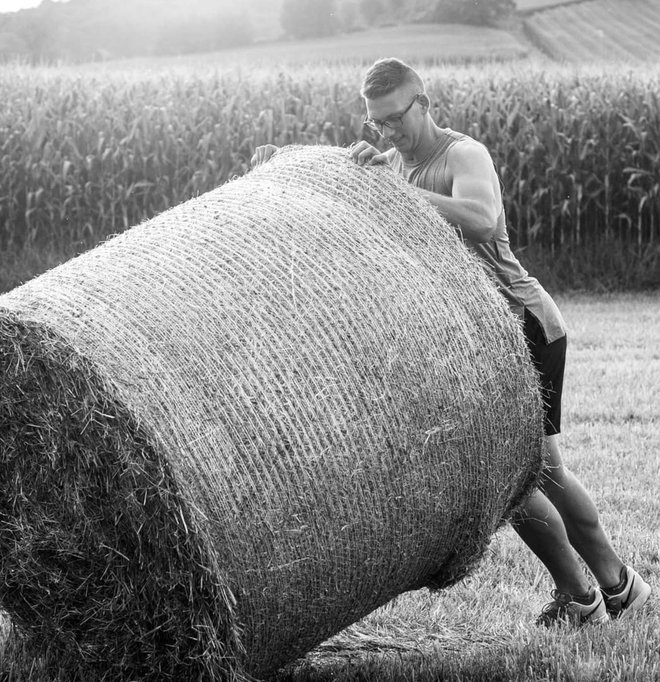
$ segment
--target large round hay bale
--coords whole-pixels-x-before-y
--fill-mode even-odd
[[[436,212],[387,167],[358,168],[341,149],[309,147],[283,149],[268,164],[218,189],[179,206],[0,297],[0,557],[0,600],[39,662],[73,679],[214,680],[266,675],[405,590],[451,585],[475,564],[494,531],[535,480],[541,463],[541,403],[520,327],[480,265]]]

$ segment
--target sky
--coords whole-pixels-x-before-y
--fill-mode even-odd
[[[0,13],[11,12],[17,11],[23,9],[34,8],[41,4],[41,0],[0,0]],[[235,0],[225,0],[224,5],[228,4],[233,5]],[[53,0],[56,2],[65,2],[68,0]],[[224,3],[217,2],[214,4],[223,4]]]
[[[0,0],[0,13],[17,11],[18,10],[32,8],[38,6],[41,2],[41,0]],[[54,0],[58,2],[63,0]]]

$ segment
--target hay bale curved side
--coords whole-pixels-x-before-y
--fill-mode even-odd
[[[480,266],[436,212],[388,168],[359,168],[340,149],[287,148],[249,175],[169,211],[0,298],[0,305],[29,327],[57,337],[89,365],[109,399],[123,410],[113,424],[149,444],[148,458],[172,488],[177,504],[164,503],[162,513],[171,520],[182,514],[193,539],[183,536],[220,595],[221,614],[209,618],[225,623],[219,658],[243,655],[240,670],[263,676],[403,591],[426,585],[445,586],[459,579],[481,555],[490,536],[537,475],[541,459],[541,410],[536,380],[518,324]],[[34,502],[37,517],[68,501],[61,488],[85,499],[91,492],[73,464],[55,487],[54,500]],[[95,623],[99,586],[72,577],[66,588],[80,598],[83,623]],[[36,557],[46,571],[61,570],[53,558],[64,539],[54,542],[36,520],[23,524],[48,551]],[[24,419],[40,418],[38,433],[62,427],[51,415],[59,410],[63,389],[50,388],[47,403]],[[42,603],[42,617],[62,623],[61,606],[37,583],[29,599]],[[86,546],[84,532],[63,516],[56,516],[58,529],[72,548]],[[32,470],[15,461],[11,482],[25,481]],[[100,489],[117,468],[112,463],[99,471]],[[61,628],[68,638],[81,636],[77,624]],[[187,609],[198,610],[198,597],[191,596]],[[129,619],[114,627],[141,628]],[[113,534],[102,543],[119,550]],[[1,595],[8,610],[14,611],[10,595]],[[80,454],[77,447],[66,450],[73,462]],[[124,458],[132,460],[130,443]]]

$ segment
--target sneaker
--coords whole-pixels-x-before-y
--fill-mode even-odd
[[[633,612],[639,610],[647,601],[651,593],[651,586],[643,580],[639,574],[629,566],[625,566],[623,570],[627,578],[625,586],[622,591],[615,594],[611,594],[600,588],[605,601],[606,608],[611,618],[619,618],[626,612]]]
[[[555,625],[571,625],[580,627],[588,623],[598,624],[610,621],[603,596],[600,591],[592,588],[588,595],[594,599],[588,604],[579,603],[572,595],[553,590],[551,594],[553,600],[544,606],[541,614],[535,624],[549,627]]]

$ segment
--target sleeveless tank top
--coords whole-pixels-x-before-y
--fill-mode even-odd
[[[481,259],[494,277],[496,284],[514,312],[523,320],[525,311],[535,316],[542,328],[548,344],[566,335],[566,326],[559,310],[553,299],[535,278],[531,277],[512,252],[507,230],[504,208],[499,216],[495,233],[492,239],[485,243],[476,243],[464,238],[465,244]],[[448,152],[453,145],[465,141],[481,144],[472,138],[449,129],[443,129],[439,140],[427,157],[417,164],[406,164],[398,150],[388,156],[391,167],[413,185],[432,192],[451,197],[451,188],[447,184],[445,172]]]

